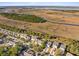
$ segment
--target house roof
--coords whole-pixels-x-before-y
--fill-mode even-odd
[[[60,48],[64,48],[65,50],[66,47],[67,46],[62,43],[60,46]]]
[[[60,44],[57,42],[53,42],[53,46],[54,45],[58,46]]]
[[[33,39],[37,39],[39,37],[37,36],[32,36]]]
[[[0,39],[1,42],[3,40],[1,39]]]
[[[47,44],[45,44],[51,46],[52,42],[47,42]]]

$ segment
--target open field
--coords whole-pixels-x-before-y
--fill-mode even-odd
[[[64,37],[71,38],[79,40],[79,26],[76,26],[72,25],[74,26],[68,25],[66,25],[54,23],[51,22],[59,22],[71,24],[79,24],[79,11],[70,12],[66,11],[58,11],[46,9],[42,9],[38,10],[37,8],[37,10],[31,9],[14,9],[15,13],[20,14],[28,14],[33,15],[44,18],[44,19],[48,21],[44,23],[34,23],[28,22],[20,21],[16,19],[17,20],[13,20],[13,18],[8,18],[2,15],[0,15],[0,23],[3,24],[15,27],[21,28],[28,29],[28,28],[34,31],[36,31],[46,33],[53,35],[63,36]]]

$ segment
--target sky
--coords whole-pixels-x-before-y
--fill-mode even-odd
[[[0,6],[79,6],[79,2],[0,2]]]

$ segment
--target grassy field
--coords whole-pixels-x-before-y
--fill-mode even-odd
[[[47,21],[43,18],[33,15],[22,14],[10,13],[2,13],[0,14],[10,19],[23,21],[35,23],[42,23]]]

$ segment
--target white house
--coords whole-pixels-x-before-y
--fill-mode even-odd
[[[59,43],[57,42],[53,42],[52,47],[57,49],[59,45]]]
[[[59,45],[59,43],[57,42],[53,42],[52,47],[50,50],[50,55],[54,55],[55,52]]]

